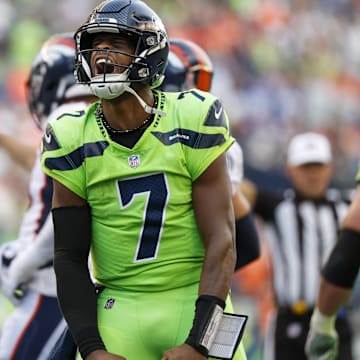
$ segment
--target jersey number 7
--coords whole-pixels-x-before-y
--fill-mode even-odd
[[[168,188],[166,179],[164,173],[159,173],[117,181],[120,199],[121,209],[130,206],[135,196],[142,194],[146,194],[147,198],[145,204],[142,227],[140,233],[136,252],[134,262],[145,260],[155,259],[157,256],[165,214],[165,209],[168,199]]]

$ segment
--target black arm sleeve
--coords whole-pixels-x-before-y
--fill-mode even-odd
[[[105,348],[98,331],[97,322],[97,300],[95,290],[89,274],[88,265],[88,257],[90,249],[91,235],[91,212],[89,206],[82,206],[78,207],[67,207],[57,208],[52,210],[55,234],[54,265],[55,270],[59,303],[70,330],[82,356],[84,358],[92,351]]]
[[[260,256],[260,243],[258,235],[253,217],[251,213],[250,213],[240,218],[235,222],[236,230],[236,242],[237,258],[236,262],[235,271],[251,262],[256,259]]]
[[[279,192],[273,192],[266,190],[258,189],[255,203],[253,208],[253,212],[261,217],[265,221],[272,221],[274,218],[276,208],[279,204],[284,198],[283,194]]]
[[[343,229],[340,232],[338,241],[331,253],[322,270],[322,276],[328,281],[337,286],[345,288],[352,288],[356,279],[359,270],[360,262],[360,233],[352,230]]]

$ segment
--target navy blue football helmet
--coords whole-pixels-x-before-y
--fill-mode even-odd
[[[208,55],[200,46],[189,40],[181,39],[170,39],[170,51],[167,66],[165,72],[165,78],[159,88],[164,91],[183,91],[192,88],[196,88],[205,91],[210,91],[213,75],[213,65]]]
[[[74,74],[75,64],[75,42],[71,33],[60,33],[52,36],[44,43],[32,64],[29,77],[26,86],[26,91],[29,109],[37,125],[42,129],[45,127],[48,115],[66,100],[88,95],[91,95],[89,87],[77,84]]]
[[[106,99],[117,93],[116,83],[137,83],[144,84],[157,88],[163,79],[169,51],[168,39],[165,28],[161,20],[155,12],[143,2],[139,0],[106,0],[96,7],[92,12],[85,23],[75,32],[76,48],[76,69],[75,74],[79,82],[83,84],[89,84],[96,95],[101,92]],[[90,63],[92,53],[101,50],[93,48],[93,38],[100,33],[118,34],[129,37],[135,45],[135,54],[125,54],[132,59],[128,66],[109,62],[108,57],[104,63],[104,70],[102,76],[94,76]],[[121,75],[112,73],[107,68],[121,67],[125,69]],[[113,50],[106,50],[110,53]]]

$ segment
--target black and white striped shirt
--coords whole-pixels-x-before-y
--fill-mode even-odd
[[[313,307],[316,301],[320,276],[320,270],[335,243],[340,223],[346,214],[350,199],[349,195],[334,189],[329,189],[323,199],[311,200],[299,197],[293,190],[287,190],[282,194],[275,194],[259,190],[254,210],[265,222],[266,239],[272,257],[273,273],[273,286],[278,306],[289,307],[299,301],[304,301],[308,307]]]

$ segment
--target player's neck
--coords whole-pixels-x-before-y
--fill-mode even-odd
[[[129,93],[125,93],[117,99],[109,101],[101,101],[103,114],[106,121],[112,128],[122,131],[130,131],[143,126],[149,118],[149,113],[146,112],[140,104],[136,97]],[[148,105],[154,106],[155,98],[150,89],[149,91],[142,91],[138,93]]]

